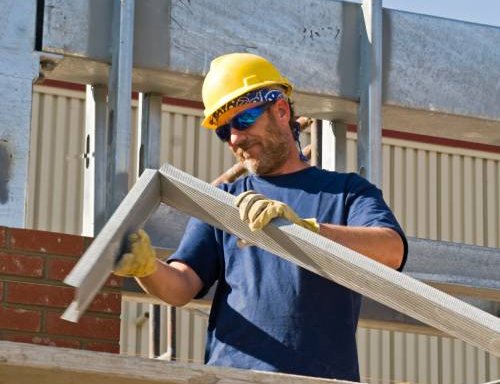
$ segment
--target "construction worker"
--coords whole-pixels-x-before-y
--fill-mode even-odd
[[[241,247],[236,237],[196,219],[191,219],[178,249],[166,262],[158,261],[145,232],[141,231],[130,236],[131,251],[124,255],[115,273],[126,276],[134,276],[145,290],[172,305],[181,306],[206,294],[209,288],[218,280],[209,320],[205,360],[207,364],[358,381],[359,375],[355,335],[359,315],[361,298],[359,294],[276,256],[255,246]],[[380,190],[358,175],[326,171],[308,165],[301,153],[291,99],[292,85],[269,61],[259,56],[246,53],[232,53],[214,59],[203,85],[202,95],[205,108],[203,126],[213,130],[249,172],[247,176],[219,187],[236,196],[241,218],[256,232],[277,217],[282,217],[363,254],[392,268],[401,270],[405,262],[407,246],[405,237],[398,223],[383,200]]]

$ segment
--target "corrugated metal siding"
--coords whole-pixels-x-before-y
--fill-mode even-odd
[[[175,360],[185,362],[202,363],[204,362],[204,358],[206,335],[206,331],[208,324],[207,316],[201,316],[196,312],[179,308],[176,312],[176,347]]]
[[[231,166],[234,162],[233,155],[229,152],[224,144],[216,136],[213,131],[205,129],[200,129],[201,123],[202,111],[188,108],[175,107],[163,105],[161,140],[162,144],[160,161],[169,163],[201,179],[209,182],[217,177]]]
[[[36,229],[77,234],[82,234],[83,206],[83,179],[85,144],[84,130],[85,118],[85,93],[40,86],[35,86],[33,99],[29,170],[26,226]],[[163,105],[162,113],[160,164],[167,161],[205,181],[213,180],[233,164],[233,156],[211,131],[199,128],[202,111],[189,108]],[[131,144],[134,149],[137,144],[137,103],[133,102],[131,122],[132,126]],[[137,153],[131,153],[130,169],[132,183],[137,172]]]
[[[27,226],[36,229],[77,234],[81,233],[83,186],[84,122],[85,106],[84,95],[80,92],[35,87],[32,108],[32,120],[28,177],[27,215],[26,220]]]
[[[133,302],[125,300],[122,300],[121,312],[122,324],[120,332],[120,353],[132,356],[136,356],[149,357],[149,347],[150,343],[149,338],[150,331],[149,326],[149,322],[150,304]],[[125,320],[126,326],[122,325]]]
[[[482,383],[500,378],[500,359],[491,356],[485,352],[456,339],[440,336],[402,332],[379,329],[371,329],[360,327],[357,334],[360,366],[363,381],[375,384],[409,383],[414,384],[459,384]]]
[[[408,236],[500,248],[500,154],[387,138],[383,138],[383,194]],[[500,379],[500,360],[474,347],[452,338],[360,327],[357,334],[361,374],[368,383],[388,383],[399,382],[435,384],[454,384],[483,383],[490,380]],[[356,134],[348,133],[347,152],[347,170],[355,172],[357,168]]]
[[[499,154],[388,138],[383,139],[383,183],[382,188],[385,198],[408,235],[436,240],[448,241],[500,248],[500,158]],[[355,171],[357,166],[355,134],[348,133],[347,167],[348,171]]]
[[[476,151],[384,138],[383,143],[384,175],[383,180],[383,194],[409,236],[446,240],[496,247],[500,247],[500,155]],[[27,223],[34,228],[80,234],[82,217],[84,132],[84,93],[35,86],[33,109]],[[361,370],[364,378],[371,383],[394,383],[405,381],[413,383],[479,383],[500,378],[500,360],[453,339],[430,335],[422,335],[362,327],[357,331]],[[199,129],[201,111],[164,105],[162,117],[161,147],[161,162],[167,161],[206,181],[212,180],[232,165],[233,157],[210,131]],[[176,310],[176,360],[203,362],[206,319],[186,310]],[[149,312],[149,305],[124,301],[121,344],[122,353],[149,356],[149,323],[145,319],[145,313]],[[347,168],[351,171],[356,171],[356,151],[355,134],[348,133]],[[163,332],[161,352],[166,352],[167,339],[173,336]],[[132,154],[131,169],[136,169],[136,155]],[[135,127],[137,111],[133,107],[132,120]],[[133,144],[138,140],[135,133],[132,137]],[[162,317],[166,320],[168,311],[163,311]]]

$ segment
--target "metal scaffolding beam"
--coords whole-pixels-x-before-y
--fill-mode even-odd
[[[77,287],[75,298],[61,318],[71,321],[77,321],[105,282],[118,258],[123,252],[123,239],[130,233],[143,225],[145,220],[157,209],[161,196],[160,183],[157,171],[146,170],[138,181],[124,199],[89,247],[83,256],[65,279],[65,283]]]
[[[297,113],[313,117],[351,123],[357,122],[357,104],[360,98],[360,34],[363,18],[360,4],[329,0],[295,0],[287,2],[287,7],[273,2],[236,0],[183,2],[173,2],[165,0],[140,1],[136,7],[134,32],[136,41],[141,41],[134,49],[133,89],[200,101],[202,79],[214,57],[232,51],[246,51],[260,54],[270,59],[295,84]],[[489,144],[500,145],[500,90],[492,79],[500,78],[500,51],[496,48],[500,39],[500,28],[392,10],[384,9],[382,13],[382,95],[384,128]],[[87,0],[46,0],[42,51],[62,56],[54,60],[55,68],[45,74],[49,78],[85,83],[107,83],[107,67],[110,62],[111,32],[109,25],[112,3]],[[261,28],[255,28],[252,20],[260,20]],[[240,14],[251,15],[242,22]]]

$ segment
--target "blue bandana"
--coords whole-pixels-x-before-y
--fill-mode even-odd
[[[237,98],[232,100],[224,105],[212,114],[210,118],[210,124],[214,125],[218,125],[218,118],[225,113],[230,110],[236,107],[248,104],[255,103],[273,102],[279,99],[283,99],[284,97],[282,91],[275,89],[262,88],[260,89],[251,91]]]

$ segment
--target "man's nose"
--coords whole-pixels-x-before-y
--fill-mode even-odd
[[[245,140],[246,136],[246,132],[242,130],[239,130],[231,126],[230,131],[230,136],[229,141],[230,145],[234,146],[238,146],[241,142]]]

